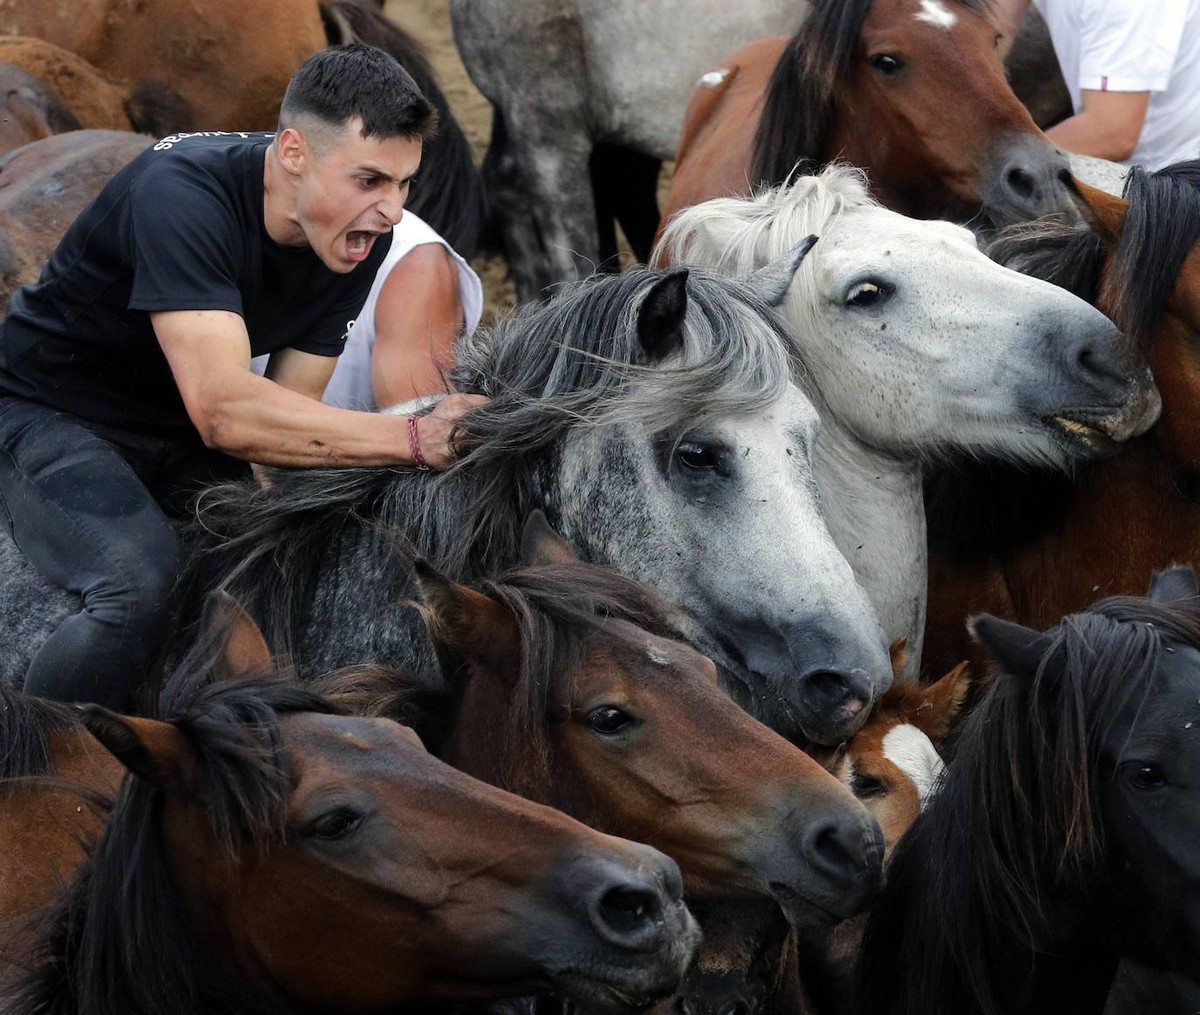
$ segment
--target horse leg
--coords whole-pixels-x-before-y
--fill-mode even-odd
[[[616,262],[617,248],[613,218],[619,223],[638,263],[648,263],[659,219],[657,184],[662,164],[661,160],[634,150],[603,143],[594,148],[590,162],[591,181],[596,208],[600,264],[601,270],[620,270]]]
[[[537,122],[537,116],[510,109],[508,115],[494,114],[492,140],[483,166],[486,188],[492,200],[495,222],[501,234],[520,301],[544,298],[547,289],[555,283],[583,278],[592,273],[600,256],[588,172],[590,145],[582,129],[566,137],[543,137],[547,125]]]

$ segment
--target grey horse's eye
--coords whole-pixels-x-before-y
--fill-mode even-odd
[[[857,307],[864,308],[874,306],[883,302],[891,293],[891,288],[883,284],[869,281],[857,283],[851,287],[846,297],[846,304]]]
[[[676,456],[680,463],[690,469],[698,470],[713,469],[717,468],[718,462],[717,456],[713,449],[704,445],[693,442],[683,442],[676,448]]]

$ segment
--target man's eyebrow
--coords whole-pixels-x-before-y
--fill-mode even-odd
[[[353,173],[364,173],[385,181],[395,183],[407,182],[412,180],[417,175],[415,171],[402,179],[399,179],[387,172],[376,167],[367,165],[359,165],[353,169]]]

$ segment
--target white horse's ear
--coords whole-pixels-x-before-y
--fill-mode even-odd
[[[795,274],[803,260],[818,240],[818,236],[814,234],[807,237],[788,253],[770,262],[750,275],[746,281],[749,286],[758,292],[762,299],[770,306],[775,307],[781,304]]]

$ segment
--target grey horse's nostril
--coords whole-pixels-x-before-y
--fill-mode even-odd
[[[1006,180],[1011,191],[1023,201],[1033,201],[1037,199],[1037,190],[1034,178],[1027,170],[1021,167],[1012,167],[1006,175]]]

